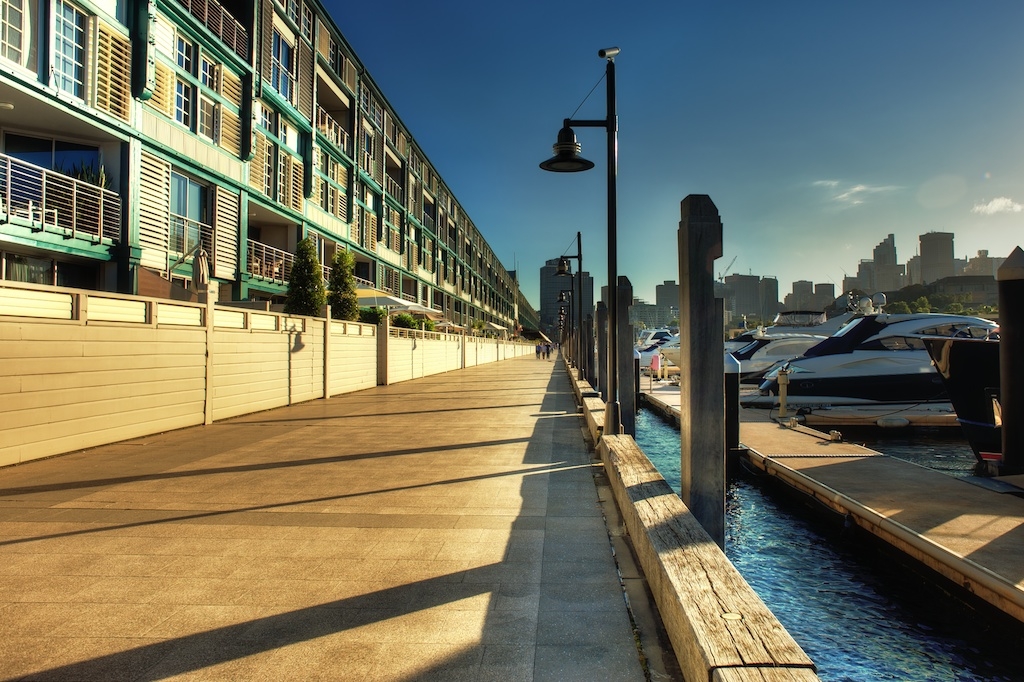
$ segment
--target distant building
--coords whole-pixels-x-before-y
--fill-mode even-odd
[[[835,285],[831,283],[824,283],[815,285],[808,280],[794,282],[792,286],[792,293],[786,296],[784,309],[790,311],[803,310],[824,311],[833,305],[835,298]]]
[[[956,273],[954,262],[954,234],[943,232],[930,232],[919,236],[921,264],[921,283],[928,284],[947,277],[953,277]]]
[[[995,277],[999,268],[1005,260],[1005,258],[994,258],[989,256],[988,250],[979,250],[976,257],[969,259],[963,271],[963,275],[985,275]]]
[[[929,290],[938,293],[954,296],[967,307],[977,307],[983,305],[998,306],[998,287],[994,275],[962,275],[944,278],[934,282],[929,286]]]
[[[557,275],[558,257],[547,261],[540,271],[540,307],[539,314],[541,330],[547,332],[557,329],[559,309],[566,304],[560,304],[558,300],[561,292],[575,289],[574,277]],[[593,280],[589,272],[585,271],[582,274],[582,294],[583,318],[594,314],[593,287]],[[572,314],[574,318],[578,313],[578,307],[576,302],[572,300]]]
[[[908,259],[906,266],[906,285],[922,284],[921,262],[921,258],[918,254]]]
[[[745,316],[760,317],[762,312],[759,285],[761,277],[754,275],[731,274],[724,278],[725,285],[731,292],[731,298],[732,304],[730,309],[734,316]]]
[[[906,270],[905,265],[898,264],[894,235],[890,234],[873,249],[873,270],[874,280],[870,289],[870,294],[881,291],[886,292],[896,291],[904,286]]]
[[[774,277],[763,277],[759,283],[760,317],[763,320],[771,320],[777,315],[780,309],[778,280]]]

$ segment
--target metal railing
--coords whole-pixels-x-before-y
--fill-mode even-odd
[[[318,130],[326,136],[331,141],[346,153],[349,153],[349,132],[340,125],[328,112],[318,105],[317,110],[317,124]]]
[[[368,174],[372,176],[375,171],[375,165],[373,155],[368,152],[364,151],[362,155],[362,167],[364,171]]]
[[[294,263],[294,254],[253,240],[247,240],[247,255],[246,266],[251,275],[280,284],[285,284],[289,281],[292,267]]]
[[[404,192],[403,188],[399,182],[389,175],[385,175],[384,179],[386,192],[393,197],[402,202],[404,196]]]
[[[63,230],[68,238],[91,237],[95,239],[108,239],[115,243],[119,241],[121,222],[121,197],[114,192],[60,173],[37,166],[0,153],[0,212],[27,219],[44,229],[48,227]]]
[[[178,2],[200,21],[238,55],[243,58],[248,58],[249,39],[247,30],[228,12],[215,0],[178,0]]]
[[[214,258],[214,230],[212,226],[175,214],[170,215],[170,230],[169,251],[181,254],[187,254],[199,244],[206,252],[210,260]]]

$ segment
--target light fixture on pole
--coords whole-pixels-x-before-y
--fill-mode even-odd
[[[616,328],[618,315],[617,304],[617,191],[616,187],[617,167],[617,126],[614,58],[621,51],[616,47],[598,50],[598,56],[606,61],[606,120],[583,120],[565,119],[553,149],[555,156],[541,163],[540,167],[544,170],[555,172],[576,172],[588,170],[594,167],[594,163],[579,156],[581,149],[572,127],[604,127],[607,134],[607,147],[608,263],[608,386],[608,398],[605,415],[605,433],[616,434],[620,433],[621,421],[618,397],[617,360],[618,353]]]
[[[582,275],[583,271],[582,259],[581,234],[578,230],[576,235],[577,251],[576,255],[561,256],[556,270],[556,276],[573,276],[568,259],[577,259],[578,273],[573,278],[570,293],[576,297],[576,303],[577,313],[576,318],[577,324],[574,341],[573,360],[577,368],[577,377],[581,380],[585,379],[588,355],[584,354],[582,301],[583,285]],[[559,302],[565,302],[560,297]],[[571,325],[569,329],[574,329]]]

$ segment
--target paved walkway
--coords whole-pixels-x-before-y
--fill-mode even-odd
[[[63,680],[559,680],[640,680],[644,679],[568,382],[559,362],[536,361],[532,356],[127,442],[0,470],[0,679]]]

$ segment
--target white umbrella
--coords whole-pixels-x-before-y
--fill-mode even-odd
[[[358,305],[365,307],[391,307],[408,305],[410,302],[384,292],[373,289],[357,289]]]

